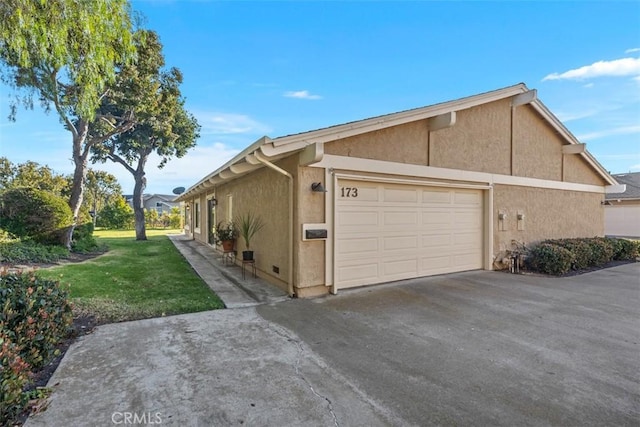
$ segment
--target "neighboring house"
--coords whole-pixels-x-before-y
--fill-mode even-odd
[[[146,210],[156,210],[159,215],[166,214],[170,214],[173,207],[180,207],[180,202],[176,201],[177,195],[148,194],[144,194],[143,197],[143,208]],[[133,208],[133,195],[124,195],[127,203]]]
[[[252,240],[259,275],[300,297],[311,297],[346,288],[409,278],[469,270],[503,268],[503,261],[515,242],[528,244],[547,238],[599,236],[604,234],[604,191],[617,183],[579,142],[523,83],[510,87],[444,103],[273,139],[264,136],[217,170],[210,173],[177,198],[187,204],[186,234],[207,243],[214,225],[250,211],[259,214],[267,224]],[[236,241],[237,252],[245,249],[241,240]]]
[[[605,235],[632,237],[640,237],[640,171],[635,173],[617,174],[612,176],[621,184],[626,185],[625,191],[621,193],[615,193],[607,194],[606,198],[605,213]]]

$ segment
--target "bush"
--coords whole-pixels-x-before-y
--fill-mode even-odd
[[[575,257],[569,249],[551,243],[543,242],[529,250],[527,258],[527,263],[531,269],[544,273],[554,275],[563,275],[570,271],[572,266],[575,261]]]
[[[601,266],[613,260],[614,250],[613,244],[608,239],[604,238],[594,238],[590,239],[585,239],[590,245],[592,254],[591,263],[592,266]]]
[[[613,248],[614,253],[612,258],[615,260],[633,260],[640,255],[639,253],[640,249],[640,242],[625,239],[615,238],[610,238]]]
[[[93,252],[99,249],[99,245],[93,236],[94,227],[92,222],[87,222],[76,227],[73,236],[72,249],[74,252],[83,253]]]
[[[28,398],[24,390],[30,379],[30,370],[40,368],[48,363],[57,353],[56,346],[70,331],[72,320],[72,312],[66,291],[60,288],[57,282],[46,279],[41,279],[32,274],[12,274],[0,275],[0,415],[3,420],[8,420],[18,414],[23,410]]]
[[[64,199],[51,193],[31,188],[14,188],[6,191],[0,195],[0,228],[18,236],[32,238],[41,243],[52,244],[59,243],[64,232],[73,222],[73,215],[70,208]]]
[[[549,243],[560,246],[568,250],[573,254],[574,258],[571,268],[573,270],[578,270],[585,269],[592,265],[592,259],[593,257],[591,245],[583,239],[562,239],[558,240],[546,241]]]
[[[118,197],[113,203],[106,206],[99,212],[97,219],[97,226],[109,229],[129,229],[133,228],[134,222],[134,215],[133,210],[127,203],[124,197]]]
[[[69,252],[65,247],[56,245],[45,245],[32,241],[23,241],[17,239],[12,241],[0,242],[0,262],[5,262],[14,264],[25,263],[52,263],[69,256]]]

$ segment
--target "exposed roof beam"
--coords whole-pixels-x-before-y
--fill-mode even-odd
[[[580,144],[563,145],[562,150],[563,154],[581,154],[585,152],[586,150],[586,144],[582,143],[578,143]]]
[[[512,98],[512,106],[515,107],[523,105],[529,104],[537,99],[537,90],[534,89],[517,95]]]
[[[428,119],[428,127],[430,131],[434,131],[446,128],[455,125],[457,116],[455,111],[451,111]]]

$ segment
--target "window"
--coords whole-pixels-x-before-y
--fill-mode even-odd
[[[196,201],[194,205],[194,225],[197,230],[200,226],[200,203]]]
[[[162,202],[156,202],[156,208],[162,208],[163,204]]]

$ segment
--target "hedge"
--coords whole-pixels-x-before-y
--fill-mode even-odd
[[[73,224],[73,214],[65,200],[54,194],[32,188],[13,188],[0,194],[0,227],[20,238],[29,237],[40,243],[49,244],[60,243],[64,231]]]
[[[627,261],[636,259],[639,255],[640,243],[624,239],[596,237],[594,238],[582,238],[546,240],[531,248],[527,254],[527,264],[530,269],[546,274],[559,275],[567,274],[570,270],[576,271],[604,265],[612,261]]]
[[[32,273],[27,274],[0,274],[0,419],[8,422],[24,410],[28,397],[25,388],[30,382],[31,371],[43,367],[58,354],[56,348],[59,342],[69,334],[72,322],[72,312],[67,292],[59,286],[58,282],[37,277]]]

